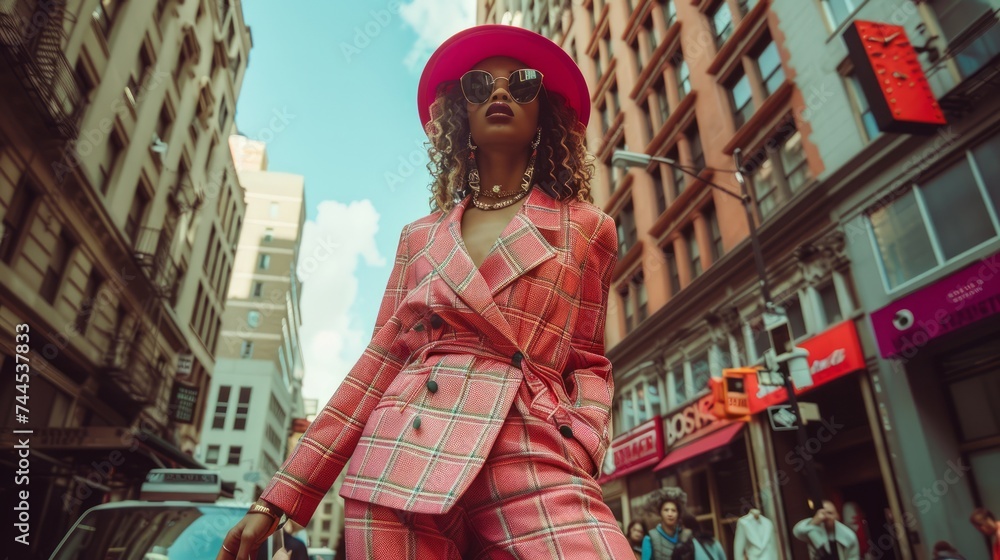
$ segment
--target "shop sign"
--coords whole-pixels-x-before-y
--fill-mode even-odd
[[[871,318],[880,353],[885,358],[913,358],[920,349],[931,341],[963,327],[971,325],[1000,312],[1000,253],[996,253],[872,313]]]
[[[699,398],[679,411],[668,416],[665,423],[666,443],[666,448],[673,448],[710,432],[728,422],[719,418],[714,414],[715,398],[714,394],[710,393]]]
[[[190,424],[194,422],[195,410],[198,402],[199,392],[199,388],[186,385],[177,382],[174,386],[170,404],[171,418],[178,423]]]
[[[608,454],[612,456],[614,463],[614,471],[601,479],[601,483],[612,480],[656,463],[662,458],[664,449],[662,419],[659,415],[630,430],[612,441]]]
[[[856,371],[865,368],[864,354],[862,350],[854,322],[847,320],[832,327],[820,334],[804,341],[796,345],[808,351],[808,361],[810,374],[813,382],[811,386],[800,390],[795,390],[797,395]],[[787,391],[782,387],[759,386],[755,396],[750,398],[750,411],[756,413],[787,400]]]

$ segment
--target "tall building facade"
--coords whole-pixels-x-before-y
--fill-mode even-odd
[[[681,486],[688,495],[688,510],[712,529],[731,554],[736,520],[754,506],[775,521],[786,558],[806,555],[805,546],[791,535],[792,525],[809,514],[803,472],[808,461],[817,469],[823,492],[859,532],[862,550],[880,558],[929,558],[934,540],[946,539],[969,551],[984,546],[966,520],[973,506],[996,506],[997,433],[990,403],[1000,381],[995,359],[996,293],[989,281],[997,267],[997,190],[990,165],[1000,151],[995,137],[998,34],[996,1],[614,0],[559,1],[479,0],[478,22],[520,25],[549,36],[577,60],[589,83],[594,107],[587,140],[598,170],[593,190],[597,204],[617,219],[620,250],[608,314],[607,353],[615,368],[614,440],[601,479],[606,501],[623,524],[645,515],[649,493],[664,486]],[[760,364],[770,344],[748,227],[734,174],[738,148],[773,298],[783,311],[794,345],[808,350],[812,385],[798,399],[818,406],[820,420],[805,425],[807,445],[800,447],[793,432],[774,432],[765,413],[737,421],[715,415],[708,381],[730,366]],[[856,18],[903,25],[951,125],[929,136],[880,133],[840,36]],[[610,164],[614,149],[670,158],[679,164],[624,170]],[[943,292],[942,302],[924,310],[918,303]],[[784,394],[764,391],[759,396],[781,405]],[[909,330],[910,313],[922,321],[919,334]]]
[[[228,291],[215,372],[212,378],[199,456],[206,464],[219,470],[224,481],[235,483],[237,500],[254,501],[286,458],[293,420],[304,416],[301,388],[304,369],[299,338],[301,319],[299,300],[301,284],[296,273],[305,214],[304,178],[299,175],[269,171],[265,143],[233,135],[228,141],[235,161],[240,183],[246,189],[246,216],[237,248],[234,268]]]
[[[225,141],[244,76],[252,41],[239,2],[78,0],[59,3],[11,0],[0,3],[0,274],[0,369],[9,380],[29,362],[30,382],[0,387],[3,403],[25,405],[24,416],[6,415],[3,427],[31,429],[31,488],[33,525],[61,535],[84,509],[106,501],[135,497],[146,472],[154,466],[201,466],[192,456],[198,439],[224,303],[222,290],[234,263],[234,247],[244,215],[243,197]],[[32,555],[46,558],[55,541],[32,538]],[[8,449],[10,428],[2,436]]]

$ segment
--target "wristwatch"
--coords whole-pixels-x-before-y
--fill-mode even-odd
[[[288,516],[280,509],[262,499],[259,499],[249,507],[248,513],[260,513],[269,516],[272,520],[272,526],[269,533],[272,533],[283,526],[288,521]]]

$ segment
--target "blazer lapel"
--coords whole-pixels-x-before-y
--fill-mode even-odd
[[[528,196],[519,212],[513,217],[480,267],[478,271],[490,288],[491,298],[519,277],[556,255],[556,251],[544,236],[540,230],[558,230],[562,224],[564,205],[560,204],[536,187]]]
[[[437,276],[447,284],[476,314],[485,320],[479,322],[481,327],[487,330],[493,329],[496,333],[515,343],[512,330],[493,299],[489,286],[476,268],[464,245],[461,235],[461,217],[469,200],[467,197],[444,216],[431,236],[431,243],[427,250],[428,258],[434,267]]]

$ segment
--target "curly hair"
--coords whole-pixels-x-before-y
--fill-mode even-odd
[[[575,198],[582,201],[594,202],[589,189],[594,172],[593,158],[586,152],[584,127],[580,124],[575,113],[560,94],[547,91],[543,88],[540,98],[539,125],[542,130],[533,180],[534,186],[541,189],[556,200]],[[430,109],[431,119],[427,125],[429,163],[427,167],[432,176],[430,204],[431,211],[447,211],[469,194],[466,184],[467,162],[470,150],[468,140],[470,131],[466,101],[456,81],[451,81],[439,86],[436,98]]]

